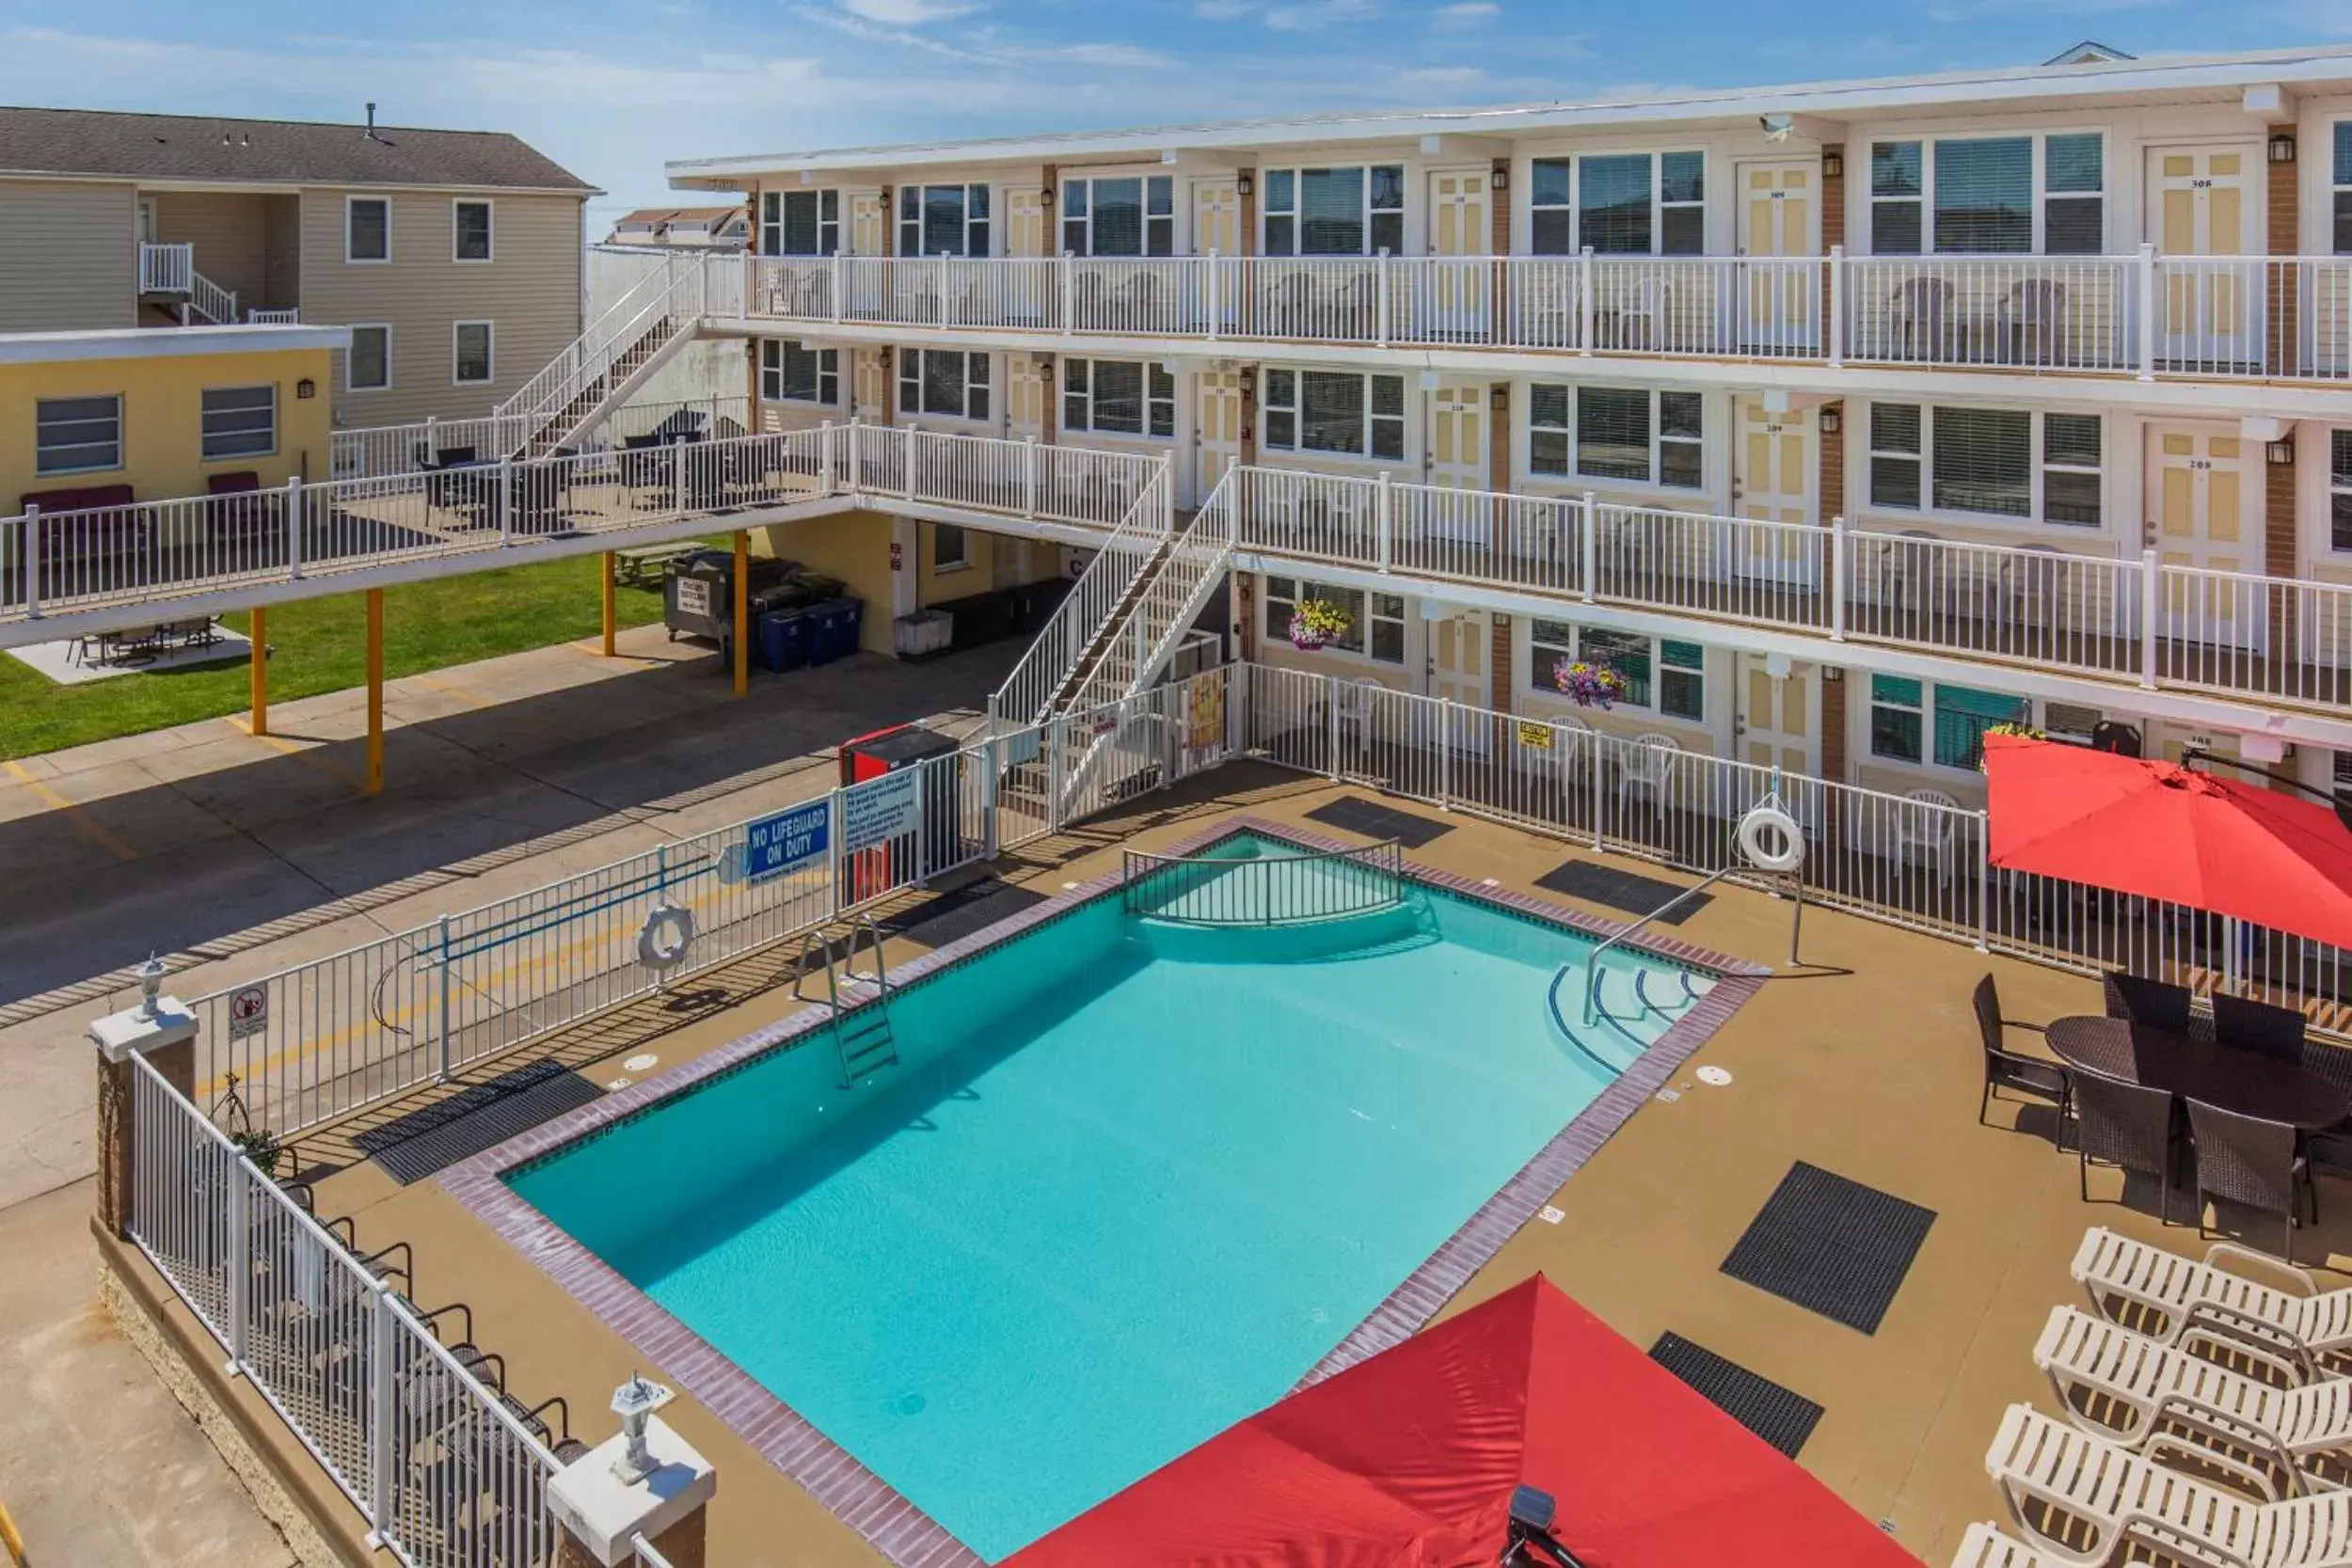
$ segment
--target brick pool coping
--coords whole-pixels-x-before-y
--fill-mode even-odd
[[[441,1187],[758,1452],[898,1568],[985,1568],[985,1560],[514,1192],[505,1175],[612,1129],[677,1094],[739,1070],[772,1052],[813,1039],[833,1019],[827,1004],[812,1004],[714,1051],[568,1113],[452,1167],[438,1179]],[[1649,956],[1715,974],[1716,985],[1648,1047],[1299,1381],[1305,1387],[1417,1333],[1756,991],[1769,969],[1672,938],[1646,932],[1628,943]],[[953,967],[1120,888],[1127,879],[1123,864],[900,966],[890,984],[900,988]],[[1604,939],[1627,927],[1551,900],[1408,862],[1402,866],[1407,880]],[[1320,851],[1358,848],[1357,843],[1248,816],[1220,819],[1152,853],[1183,856],[1244,832]],[[874,1000],[875,987],[860,982],[851,989],[859,1007]]]

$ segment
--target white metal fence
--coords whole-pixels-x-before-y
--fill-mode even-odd
[[[338,430],[332,436],[332,472],[336,479],[376,478],[423,473],[456,463],[519,455],[538,428],[528,415],[490,415],[473,419],[428,420],[418,423]],[[743,393],[690,399],[631,403],[613,410],[598,427],[572,449],[576,451],[608,451],[653,436],[690,439],[739,437],[750,429],[750,399]]]
[[[2344,1034],[2352,971],[2340,949],[2181,906],[1991,866],[1984,813],[1920,795],[1899,796],[1683,750],[1665,735],[1607,736],[1575,718],[1532,719],[1313,673],[1255,665],[1246,668],[1248,745],[1274,762],[1454,809],[1487,815],[1602,850],[1637,855],[1699,873],[1734,863],[1737,823],[1745,810],[1774,793],[1804,828],[1806,897],[1874,919],[2076,970],[2121,969],[2315,1008],[2314,1028]]]

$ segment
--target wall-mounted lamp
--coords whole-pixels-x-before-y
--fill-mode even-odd
[[[1051,371],[1055,363],[1055,356],[1051,352],[1035,355],[1035,364],[1041,370]]]
[[[1254,176],[1249,171],[1241,171],[1237,177],[1236,187],[1239,195],[1247,197],[1254,194]]]
[[[310,378],[302,378],[297,381],[295,388],[295,394],[298,400],[310,400],[316,396],[316,382]]]
[[[1041,191],[1041,201],[1044,208],[1050,212],[1055,206],[1057,192],[1055,187],[1049,184],[1042,187]]]
[[[1509,403],[1509,388],[1507,383],[1495,383],[1490,386],[1489,395],[1490,406],[1498,414],[1506,412]]]
[[[1842,148],[1829,148],[1823,150],[1821,159],[1821,171],[1824,179],[1843,179],[1843,166]]]
[[[1493,168],[1491,176],[1491,188],[1497,192],[1507,191],[1509,187],[1509,170],[1507,166],[1498,165]]]
[[[1842,413],[1838,407],[1824,407],[1820,414],[1819,428],[1821,435],[1828,436],[1836,436],[1842,432]]]
[[[2268,463],[2273,466],[2291,466],[2295,460],[2295,445],[2292,437],[2288,436],[2267,443],[2265,451]]]
[[[2268,161],[2274,164],[2290,164],[2296,161],[2297,152],[2296,138],[2293,133],[2280,133],[2270,137],[2267,146]]]

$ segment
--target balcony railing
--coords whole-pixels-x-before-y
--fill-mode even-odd
[[[2148,246],[2130,256],[1847,258],[1838,246],[1827,257],[1427,256],[913,259],[750,257],[746,306],[752,316],[808,323],[1390,347],[1452,346],[1652,357],[1677,356],[2116,374],[2333,382],[2352,380],[2352,257],[2159,257]]]
[[[192,245],[186,243],[162,243],[141,242],[138,246],[138,291],[141,294],[159,293],[187,294],[192,291],[195,274]]]

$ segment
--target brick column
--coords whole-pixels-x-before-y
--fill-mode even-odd
[[[93,1021],[87,1035],[97,1048],[97,1222],[111,1235],[127,1239],[135,1183],[136,1114],[134,1057],[143,1055],[181,1096],[193,1099],[196,1018],[178,998],[158,995],[151,989],[139,1006]],[[156,964],[145,980],[150,987],[160,982],[163,968]]]
[[[1257,578],[1255,573],[1237,571],[1232,574],[1233,594],[1232,615],[1239,660],[1251,663],[1257,657]]]
[[[1821,667],[1820,692],[1821,766],[1824,778],[1833,783],[1847,784],[1850,765],[1848,727],[1848,683],[1845,669]],[[1825,832],[1831,844],[1842,843],[1842,793],[1836,790],[1824,791],[1827,800]]]
[[[1824,165],[1820,176],[1820,207],[1822,254],[1827,257],[1833,246],[1845,244],[1847,236],[1846,189],[1848,177],[1844,170],[1845,148],[1823,147]],[[1823,338],[1822,348],[1826,351],[1831,336],[1829,325],[1832,296],[1830,279],[1825,268],[1820,282],[1820,305]],[[1826,172],[1826,158],[1833,153],[1838,156],[1841,171],[1835,179]]]
[[[1497,159],[1491,168],[1489,187],[1491,220],[1489,246],[1491,254],[1499,259],[1510,254],[1512,211],[1508,177],[1510,161]],[[1511,298],[1508,263],[1498,260],[1491,269],[1486,327],[1490,341],[1502,341]]]
[[[1490,614],[1489,672],[1489,706],[1499,714],[1514,712],[1512,674],[1513,627],[1515,617],[1498,611]]]
[[[1817,415],[1818,461],[1817,490],[1819,500],[1817,522],[1825,527],[1846,512],[1845,485],[1846,482],[1845,451],[1847,436],[1843,428],[1845,405],[1841,402],[1825,404]],[[1820,426],[1833,410],[1836,414],[1840,428],[1836,434]]]

